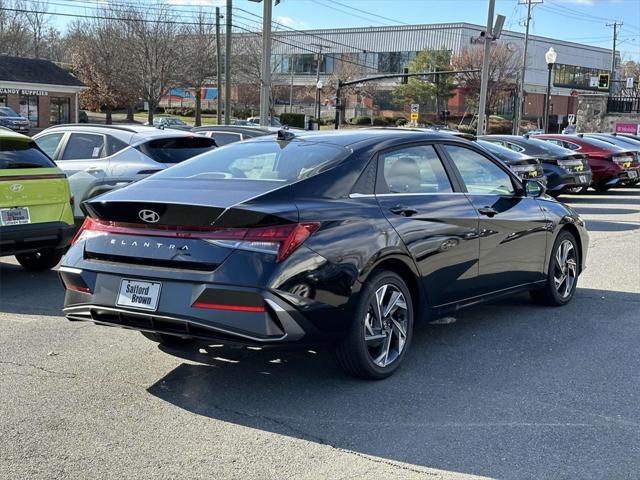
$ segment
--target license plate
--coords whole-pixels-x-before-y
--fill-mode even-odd
[[[579,175],[578,178],[580,184],[584,184],[587,183],[587,177],[583,175]]]
[[[23,126],[19,127],[19,130],[27,130],[27,127],[26,126]]]
[[[0,225],[7,226],[11,225],[28,224],[30,223],[30,219],[29,210],[27,207],[20,207],[18,208],[0,209]]]
[[[126,307],[136,308],[144,310],[155,311],[157,310],[161,287],[161,283],[141,281],[129,279],[122,279],[120,289],[116,305]]]
[[[637,178],[638,176],[638,172],[636,171],[628,171],[628,177],[631,178]]]

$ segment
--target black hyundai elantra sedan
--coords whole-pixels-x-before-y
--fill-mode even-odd
[[[83,204],[87,217],[59,271],[66,290],[64,312],[69,319],[140,330],[146,337],[163,344],[197,344],[201,342],[227,342],[260,345],[313,344],[326,341],[336,346],[340,363],[349,374],[372,379],[385,378],[399,367],[410,346],[414,325],[484,301],[528,290],[535,300],[551,305],[565,305],[574,297],[577,279],[584,266],[589,238],[582,219],[571,208],[545,195],[541,183],[519,179],[505,164],[472,142],[445,134],[388,129],[294,134],[288,131],[223,147],[196,157],[122,189],[91,199]]]

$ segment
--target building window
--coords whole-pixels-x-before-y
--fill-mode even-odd
[[[554,65],[553,78],[553,85],[557,87],[572,88],[598,91],[597,87],[590,86],[590,81],[592,77],[597,77],[601,73],[608,73],[598,69],[571,65],[559,64]]]
[[[20,110],[19,114],[24,117],[29,119],[32,127],[38,127],[38,97],[35,95],[20,95],[20,99],[19,102],[20,106]]]
[[[70,98],[66,97],[50,97],[50,124],[53,125],[70,123]]]

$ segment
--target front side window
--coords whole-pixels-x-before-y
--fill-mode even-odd
[[[464,182],[469,193],[500,195],[515,195],[515,190],[510,175],[504,170],[494,163],[488,158],[472,150],[465,147],[450,145],[445,145],[445,148],[459,172]]]
[[[432,145],[416,146],[408,147],[381,154],[383,177],[389,193],[448,193],[453,191],[452,187],[443,165],[437,153]]]
[[[104,136],[100,135],[81,133],[72,133],[67,141],[64,152],[62,156],[62,160],[85,160],[101,158],[104,153]]]
[[[54,158],[55,153],[65,133],[55,133],[42,136],[35,140],[40,149],[44,151],[50,158]]]

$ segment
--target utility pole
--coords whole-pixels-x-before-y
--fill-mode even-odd
[[[271,82],[271,36],[272,14],[272,0],[263,0],[263,24],[262,47],[261,81],[260,92],[260,126],[270,126],[270,104]]]
[[[513,132],[516,136],[520,134],[520,127],[523,109],[524,97],[524,89],[527,60],[528,42],[530,23],[532,16],[531,14],[532,10],[532,0],[526,0],[527,4],[527,13],[522,62],[522,66],[517,88],[518,87],[516,108],[514,112],[514,123]]]
[[[290,83],[289,102],[289,113],[293,113],[293,107],[292,109],[293,103],[293,97],[294,79],[294,75],[292,67],[290,63],[291,75]]]
[[[231,56],[232,34],[232,0],[227,0],[226,9],[226,26],[225,49],[225,84],[224,107],[224,121],[225,125],[230,125],[231,105]]]
[[[219,126],[222,122],[222,118],[221,75],[222,64],[221,53],[220,30],[220,8],[216,6],[216,50],[217,72],[217,123]]]
[[[477,135],[479,136],[485,134],[485,123],[486,105],[488,85],[488,74],[491,50],[491,43],[493,39],[492,31],[493,27],[493,21],[495,5],[495,0],[489,0],[487,26],[485,33],[484,53],[481,76],[481,84],[477,130]]]
[[[618,30],[617,27],[623,25],[623,22],[618,23],[617,21],[612,24],[605,24],[609,27],[613,27],[613,44],[612,51],[610,72],[609,89],[609,96],[611,96],[613,92],[614,85],[616,85],[615,79],[616,63],[616,47]]]

